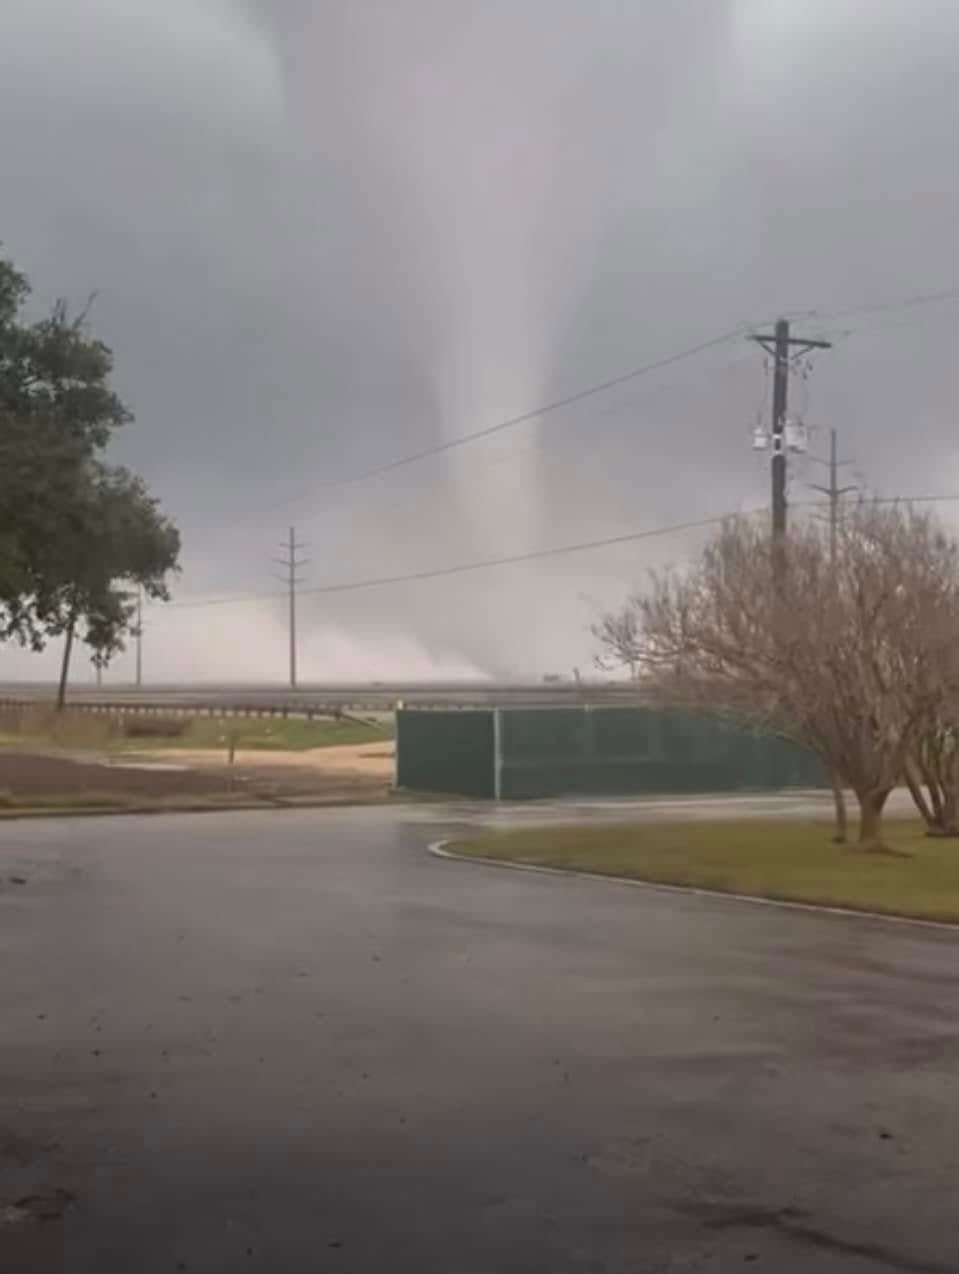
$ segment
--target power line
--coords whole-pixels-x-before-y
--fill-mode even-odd
[[[655,372],[687,360],[739,337],[745,328],[741,326],[680,351],[645,364],[619,375],[488,426],[354,474],[320,483],[302,491],[299,495],[248,510],[257,514],[271,511],[299,501],[316,491],[333,489],[356,484],[473,443],[531,422],[544,416],[576,404]]]
[[[261,592],[242,595],[179,601],[173,601],[162,604],[162,611],[190,609],[202,609],[212,607],[247,604],[260,601],[287,597],[287,593],[269,592]]]
[[[959,313],[953,312],[948,312],[944,314],[911,318],[887,323],[880,323],[849,328],[840,333],[843,337],[868,335],[878,333],[925,327],[942,326],[959,321]]]
[[[369,588],[443,577],[529,561],[538,560],[644,540],[717,525],[729,518],[753,516],[766,510],[757,509],[739,513],[727,513],[711,517],[599,539],[552,547],[514,555],[395,575],[301,589],[299,596],[350,592]],[[169,603],[168,607],[193,608],[246,603],[283,597],[280,593],[272,592],[233,598],[229,597]]]
[[[478,430],[342,478],[302,487],[297,493],[245,509],[245,516],[256,516],[300,503],[319,490],[329,490],[357,484],[525,424],[667,367],[687,360],[738,337],[749,325],[742,324],[732,330],[579,391]],[[938,291],[822,312],[814,310],[793,313],[790,317],[832,319],[895,311],[959,298],[959,286]],[[874,328],[852,329],[842,335],[885,330],[881,325]],[[917,321],[911,320],[902,325],[910,326]]]
[[[741,514],[726,514],[649,530],[628,533],[613,537],[548,548],[531,552],[389,577],[376,578],[349,583],[320,586],[306,590],[312,594],[342,593],[369,588],[441,577],[603,548],[717,525],[732,516],[751,516],[766,510],[752,510]]]
[[[298,595],[322,595],[348,592],[449,576],[631,543],[714,526],[731,519],[751,517],[768,513],[768,508],[760,507],[743,511],[731,511],[710,517],[598,539],[462,564],[395,575],[301,589]],[[193,609],[242,604],[286,598],[286,593],[269,592],[236,596],[165,603],[164,609]],[[902,496],[870,498],[868,502],[878,504],[910,504],[959,502],[959,494]],[[822,501],[801,501],[794,504],[795,508],[823,508]]]
[[[875,498],[869,497],[865,502],[877,504],[915,504],[959,502],[959,494],[949,494],[945,495],[913,496],[900,496]]]
[[[749,327],[744,324],[725,333],[562,398],[473,432],[357,473],[322,483],[303,487],[296,493],[260,505],[248,506],[243,516],[259,515],[290,506],[310,497],[314,492],[353,485],[450,451],[527,423],[669,366],[687,360],[735,338]],[[789,318],[832,319],[895,311],[959,298],[959,285],[937,291],[826,311],[812,310],[790,312]],[[874,328],[852,329],[847,335],[888,329],[878,326]]]
[[[354,484],[436,455],[442,454],[490,436],[530,422],[545,415],[570,406],[656,371],[686,360],[739,336],[739,328],[672,355],[660,359],[537,408],[512,417],[469,434],[463,435],[358,474],[321,485],[333,487]]]
[[[717,377],[754,360],[751,352],[727,360],[717,366],[699,371],[692,379],[669,383],[631,395],[597,412],[597,419],[624,414],[640,403],[688,387],[702,379]],[[472,464],[469,471],[472,479],[478,473],[513,460],[520,456],[536,453],[540,456],[540,463],[544,465],[560,457],[540,453],[538,440],[534,437],[522,445],[482,462]]]
[[[850,318],[866,315],[892,312],[959,299],[959,286],[954,286],[947,289],[893,299],[825,310],[816,308],[790,311],[784,316],[791,320],[802,321],[830,320],[840,318]]]
[[[853,317],[867,314],[888,312],[951,300],[959,298],[959,286],[953,286],[948,289],[905,297],[893,300],[869,303],[848,308],[829,311],[822,314],[812,310],[811,314],[822,318]]]

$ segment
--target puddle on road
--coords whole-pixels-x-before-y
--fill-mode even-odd
[[[189,767],[180,764],[156,761],[142,761],[138,762],[126,761],[110,761],[110,768],[125,770],[176,773],[185,773],[189,772]]]
[[[77,1199],[70,1192],[59,1188],[55,1188],[26,1196],[10,1204],[0,1204],[0,1227],[27,1224],[40,1224],[61,1219],[69,1209],[75,1205]]]

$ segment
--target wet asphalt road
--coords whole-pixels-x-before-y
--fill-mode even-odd
[[[959,938],[949,933],[441,862],[423,852],[450,814],[414,808],[5,824],[0,835],[0,1269],[5,1274],[231,1274],[266,1270],[270,1274],[635,1274],[647,1271],[922,1272],[959,1270]],[[38,1193],[53,1213],[65,1206],[74,1197],[59,1219],[27,1220],[11,1204]]]

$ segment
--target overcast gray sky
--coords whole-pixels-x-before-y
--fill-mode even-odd
[[[949,0],[3,0],[0,54],[0,241],[35,284],[38,305],[98,290],[94,326],[117,353],[117,381],[138,415],[115,454],[142,471],[183,528],[185,548],[178,602],[271,591],[270,561],[292,521],[309,544],[308,583],[318,586],[433,568],[700,518],[764,502],[767,482],[748,440],[766,392],[761,355],[740,336],[659,373],[471,446],[355,484],[334,483],[737,328],[811,310],[801,329],[838,337],[793,398],[814,426],[840,428],[843,449],[871,486],[886,493],[957,493],[953,371],[959,301],[833,318],[832,311],[959,287],[959,169],[952,159],[959,122],[959,6]],[[617,601],[655,563],[684,558],[703,537],[691,534],[449,578],[304,598],[301,666],[305,678],[545,673],[590,666],[589,624],[597,607]],[[283,677],[284,606],[269,600],[205,608],[184,604],[150,615],[145,667],[152,678]],[[46,675],[50,661],[5,651],[6,675]],[[814,474],[794,468],[793,499]]]

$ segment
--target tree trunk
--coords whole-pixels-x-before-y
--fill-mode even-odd
[[[831,772],[831,777],[835,814],[835,828],[833,840],[837,844],[845,844],[847,840],[847,811],[842,779],[834,768]]]
[[[906,784],[926,826],[926,834],[930,837],[959,837],[959,801],[957,797],[957,779],[953,764],[936,766],[935,770],[928,765],[907,760],[904,773]]]
[[[883,809],[889,794],[889,789],[873,789],[863,793],[857,793],[860,805],[859,846],[865,850],[873,850],[882,849],[882,817]]]
[[[76,623],[76,617],[75,613],[71,615],[66,632],[56,705],[58,713],[65,709],[69,669],[69,665],[73,646]]]
[[[936,811],[930,804],[923,789],[923,781],[921,772],[916,772],[919,768],[912,759],[908,758],[904,767],[904,778],[913,800],[925,824],[928,834],[933,834],[936,826]]]
[[[927,835],[931,837],[953,838],[959,836],[959,817],[957,817],[957,804],[956,793],[949,787],[942,787],[940,795],[939,809],[935,821],[927,825]]]
[[[942,767],[941,763],[942,757],[937,748],[930,748],[931,755],[925,758],[920,757],[920,771],[928,793],[933,813],[933,826],[940,829],[943,825],[944,809],[944,790],[940,778]]]
[[[954,738],[950,738],[946,747],[940,754],[940,763],[939,767],[941,807],[940,816],[940,834],[946,837],[959,837],[959,755],[956,750]]]
[[[950,787],[945,787],[943,791],[942,834],[948,837],[954,837],[959,835],[959,827],[957,827],[957,813],[956,792]]]

